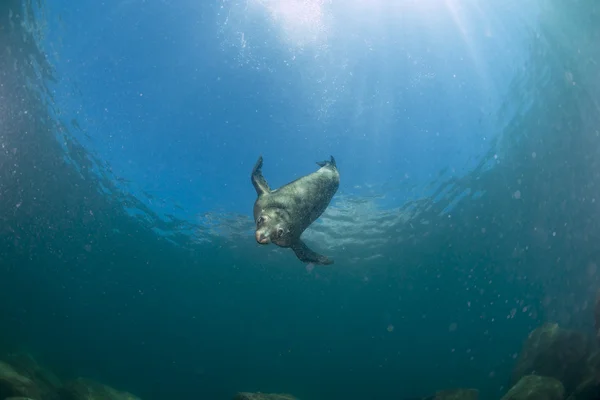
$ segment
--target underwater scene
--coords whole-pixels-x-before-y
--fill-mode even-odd
[[[600,3],[595,0],[179,0],[0,0],[0,400],[198,399],[203,400],[600,400],[600,19]]]

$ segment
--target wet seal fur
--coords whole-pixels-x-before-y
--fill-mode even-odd
[[[301,262],[325,265],[332,264],[334,260],[310,250],[300,238],[305,229],[309,226],[325,211],[339,186],[339,173],[332,155],[330,161],[316,162],[321,167],[316,171],[272,191],[262,173],[263,159],[261,155],[253,168],[251,179],[258,196],[254,205],[254,217],[256,224],[255,239],[260,244],[272,243],[284,248],[291,248]]]

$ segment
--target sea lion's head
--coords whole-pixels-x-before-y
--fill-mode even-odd
[[[256,220],[256,228],[255,235],[256,241],[260,244],[266,244],[273,243],[280,246],[286,246],[289,238],[287,237],[290,231],[289,226],[284,215],[276,210],[262,210],[257,219]]]

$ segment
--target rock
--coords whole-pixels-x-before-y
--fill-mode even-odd
[[[24,353],[11,353],[6,358],[7,363],[13,367],[13,369],[23,376],[32,380],[36,385],[40,393],[41,398],[45,400],[58,400],[57,389],[62,386],[60,380],[50,371],[39,364],[30,354]]]
[[[40,384],[40,383],[50,388],[55,389],[59,388],[62,385],[60,379],[50,371],[39,364],[34,357],[27,353],[12,353],[6,357],[6,361],[16,370],[23,375],[26,376]]]
[[[563,400],[565,395],[565,390],[563,384],[555,378],[533,375],[528,375],[521,378],[502,398],[502,400]]]
[[[569,397],[569,400],[595,400],[600,398],[600,351],[597,351],[588,358],[588,359],[586,372],[581,382]]]
[[[471,389],[460,388],[456,389],[452,389],[444,390],[439,391],[432,395],[426,397],[414,398],[405,400],[478,400],[479,392],[477,389]]]
[[[68,382],[59,390],[62,400],[140,400],[139,398],[130,393],[117,390],[106,385],[84,378],[79,378],[75,380]]]
[[[30,398],[24,397],[10,397],[8,398],[3,399],[6,400],[35,400]]]
[[[583,333],[563,329],[553,323],[547,323],[531,332],[524,345],[518,361],[513,373],[513,385],[523,377],[532,374],[555,378],[563,383],[566,393],[570,394],[582,380],[586,372],[586,361],[593,347],[593,342]]]
[[[478,400],[479,391],[475,389],[452,389],[439,391],[435,394],[434,400]]]
[[[240,392],[235,395],[233,400],[297,400],[295,397],[288,394],[269,394],[257,392],[258,393]]]
[[[42,400],[41,392],[37,385],[34,381],[18,372],[10,365],[4,362],[0,361],[0,399],[3,399],[11,397],[29,397],[36,400]]]

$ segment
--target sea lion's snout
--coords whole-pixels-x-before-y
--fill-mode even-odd
[[[268,244],[270,241],[270,239],[268,235],[266,235],[262,232],[257,230],[255,233],[255,235],[256,241],[260,244]]]

